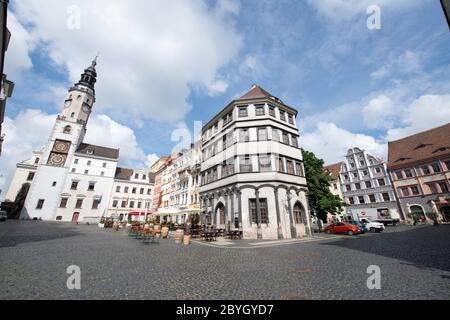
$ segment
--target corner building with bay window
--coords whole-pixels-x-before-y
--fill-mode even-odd
[[[240,98],[231,102],[202,128],[202,152],[200,200],[204,211],[202,223],[221,229],[242,231],[244,239],[291,239],[310,235],[310,221],[307,197],[307,187],[301,150],[299,146],[299,134],[296,125],[297,111],[255,84],[250,91]]]

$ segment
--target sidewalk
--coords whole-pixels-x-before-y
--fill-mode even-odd
[[[335,239],[341,237],[334,235],[316,235],[313,237],[306,237],[298,239],[272,240],[233,240],[222,238],[218,238],[218,241],[208,242],[198,239],[191,239],[191,243],[194,244],[209,246],[220,248],[235,249],[252,249],[266,247],[297,244],[319,241]]]

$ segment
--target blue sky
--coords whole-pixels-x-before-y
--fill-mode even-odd
[[[121,147],[121,164],[128,166],[144,166],[158,157],[170,153],[177,142],[171,140],[174,129],[189,128],[192,132],[195,120],[206,122],[230,101],[249,90],[252,84],[256,83],[298,110],[302,146],[315,152],[328,163],[338,161],[349,147],[359,146],[380,157],[386,157],[387,141],[450,122],[450,33],[438,1],[375,0],[271,1],[176,1],[163,2],[129,1],[52,1],[52,10],[37,0],[11,1],[9,20],[12,38],[6,61],[7,76],[16,82],[14,96],[8,101],[5,150],[0,162],[4,185],[8,183],[15,162],[24,160],[30,152],[45,143],[55,115],[59,112],[68,89],[99,50],[97,97],[93,117],[88,126],[88,142]],[[381,12],[381,30],[369,30],[366,25],[368,5],[379,5]],[[78,28],[68,27],[73,18],[80,17]],[[32,135],[22,135],[23,129],[29,130],[34,127]]]

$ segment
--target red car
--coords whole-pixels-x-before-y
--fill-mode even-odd
[[[324,228],[325,232],[329,234],[347,234],[349,235],[360,234],[361,230],[356,226],[352,224],[345,222],[339,222],[331,224]]]

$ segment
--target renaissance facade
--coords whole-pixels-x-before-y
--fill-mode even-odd
[[[299,134],[296,125],[297,111],[258,86],[253,86],[251,90],[240,98],[230,103],[202,128],[202,155],[200,200],[204,211],[202,224],[229,230],[242,230],[244,239],[290,239],[310,235],[310,221],[307,197],[307,187],[301,150],[299,146]]]

